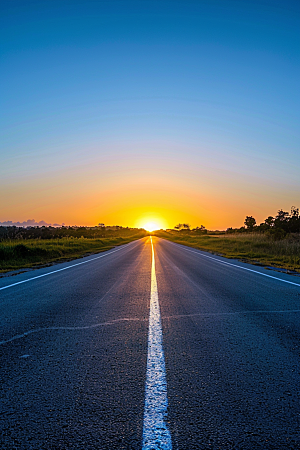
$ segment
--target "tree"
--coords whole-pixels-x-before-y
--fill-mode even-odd
[[[274,218],[273,216],[269,216],[267,217],[269,218],[265,219],[265,223],[268,227],[272,227],[274,224]]]
[[[276,215],[275,221],[280,222],[282,222],[287,221],[289,214],[288,212],[284,211],[281,209],[282,210],[278,210],[277,217]]]
[[[274,225],[275,229],[281,229],[285,231],[283,232],[288,232],[289,224],[289,213],[281,209],[279,210],[278,211],[276,218],[275,216]]]
[[[179,230],[190,230],[190,225],[186,223],[181,223],[177,224],[174,228],[174,229]]]
[[[299,208],[297,208],[294,206],[291,207],[291,212],[288,224],[288,231],[294,233],[299,233],[300,229],[300,223]]]
[[[290,216],[293,217],[294,217],[298,218],[299,216],[299,208],[297,208],[294,206],[291,207],[291,212]]]
[[[200,227],[197,227],[191,230],[194,231],[198,233],[205,234],[207,234],[207,231],[205,226],[204,225],[200,225]]]
[[[253,231],[254,226],[256,225],[256,221],[254,217],[250,216],[246,216],[244,223],[244,224],[247,228],[247,230],[252,231]]]

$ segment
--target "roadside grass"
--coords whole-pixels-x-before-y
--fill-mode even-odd
[[[126,234],[125,236],[119,235],[112,237],[98,239],[80,238],[73,238],[49,239],[41,240],[37,239],[19,240],[9,240],[0,242],[0,273],[23,268],[29,268],[66,260],[74,259],[91,254],[105,251],[117,246],[145,237],[148,233],[141,231],[130,235]]]
[[[182,234],[179,232],[166,232],[160,231],[155,233],[156,236],[171,240],[171,241],[224,256],[228,258],[233,258],[252,263],[266,266],[270,266],[300,272],[300,234],[291,234],[281,240],[275,241],[264,234],[250,233],[236,234],[208,235]]]

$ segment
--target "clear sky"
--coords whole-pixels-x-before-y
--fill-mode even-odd
[[[242,226],[246,215],[252,215],[260,222],[280,208],[289,210],[292,205],[300,207],[300,93],[299,89],[300,1],[254,0],[166,0],[110,1],[70,0],[57,1],[1,0],[1,37],[0,98],[1,104],[0,171],[0,221],[44,220],[50,222],[83,225],[110,224],[141,226],[148,221],[154,221],[164,227],[172,227],[179,222],[189,222],[193,227],[202,224],[211,229]]]

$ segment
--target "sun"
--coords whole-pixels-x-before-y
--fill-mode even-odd
[[[147,231],[151,232],[157,230],[161,228],[157,223],[153,222],[147,222],[143,224],[143,228]]]
[[[137,221],[135,226],[138,228],[142,228],[149,232],[151,232],[162,229],[166,229],[168,224],[167,223],[165,219],[155,214],[151,215],[152,214],[146,214],[144,215],[139,217]]]

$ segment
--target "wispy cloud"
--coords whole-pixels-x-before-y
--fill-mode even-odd
[[[64,225],[64,222],[63,224],[59,224],[55,223],[54,224],[48,223],[42,220],[38,222],[34,219],[28,219],[27,221],[19,222],[8,221],[0,222],[0,226],[15,226],[20,227],[45,226],[49,226],[60,227]]]

